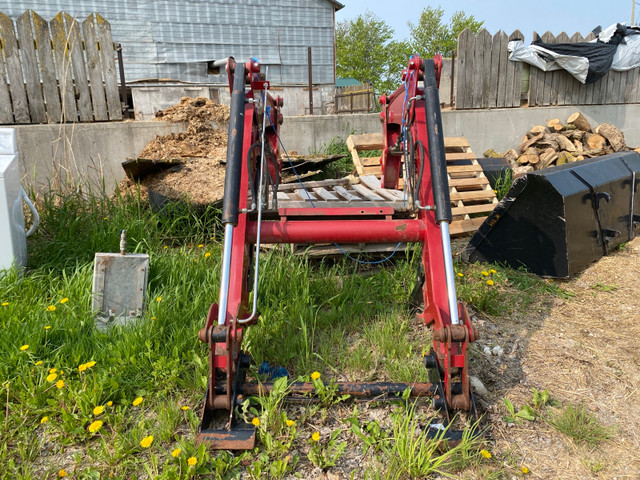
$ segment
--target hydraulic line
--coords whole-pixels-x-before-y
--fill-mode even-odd
[[[260,172],[259,176],[258,195],[258,202],[257,231],[256,238],[255,261],[253,295],[253,301],[252,312],[250,316],[244,319],[238,319],[238,323],[242,324],[250,322],[256,317],[257,311],[257,304],[259,280],[259,263],[260,253],[261,231],[263,204],[264,173],[265,167],[265,137],[267,110],[266,82],[265,84],[263,98],[263,116],[261,138]],[[265,68],[265,78],[268,73],[268,67]]]

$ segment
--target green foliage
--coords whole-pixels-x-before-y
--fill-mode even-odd
[[[394,91],[400,82],[400,77],[402,70],[407,63],[410,54],[408,42],[399,42],[392,39],[394,32],[392,28],[368,10],[354,19],[338,22],[336,26],[336,71],[338,76],[347,78],[352,77],[363,83],[372,84],[376,94]]]
[[[309,440],[311,447],[308,453],[308,457],[310,461],[321,469],[325,470],[332,466],[335,466],[337,460],[343,455],[347,445],[346,441],[339,442],[337,437],[341,434],[341,430],[335,430],[326,441],[314,436]],[[317,432],[313,435],[318,435]]]
[[[453,14],[447,25],[444,21],[444,10],[440,7],[435,8],[431,7],[426,7],[421,13],[420,17],[417,24],[409,23],[411,38],[410,44],[412,51],[426,58],[430,58],[439,53],[445,57],[451,57],[452,53],[456,51],[459,34],[466,28],[469,28],[473,33],[477,33],[482,27],[484,22],[476,20],[473,15],[467,15],[462,11],[458,11]]]
[[[550,415],[547,422],[557,430],[569,436],[578,444],[586,444],[593,447],[611,438],[614,432],[614,427],[602,425],[596,416],[589,412],[584,405],[568,405],[559,412]]]
[[[497,178],[495,186],[495,191],[497,199],[500,200],[507,194],[511,187],[513,182],[513,174],[511,169],[507,168],[501,172],[500,176]]]
[[[527,420],[533,422],[536,418],[536,414],[533,408],[528,405],[524,405],[518,411],[511,401],[504,397],[503,402],[509,414],[503,417],[504,421],[508,423],[520,423],[519,419]]]

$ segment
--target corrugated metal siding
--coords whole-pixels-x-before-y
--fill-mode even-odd
[[[82,20],[91,13],[98,12],[111,23],[114,41],[122,43],[127,81],[143,79],[167,78],[193,82],[226,82],[225,78],[207,75],[206,62],[231,56],[244,62],[254,55],[264,65],[269,65],[269,78],[273,84],[304,84],[308,81],[307,64],[307,47],[312,46],[314,84],[334,84],[333,33],[333,5],[328,0],[241,0],[231,1],[197,0],[186,1],[173,0],[0,0],[0,10],[14,19],[30,8],[49,21],[58,11],[64,11]]]

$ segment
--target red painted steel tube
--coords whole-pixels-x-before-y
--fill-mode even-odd
[[[404,220],[351,220],[297,221],[263,221],[261,229],[261,243],[267,243],[376,243],[405,242],[421,242],[425,232],[425,224],[419,219],[406,219]],[[256,243],[257,222],[250,220],[247,224],[247,238],[249,243]]]

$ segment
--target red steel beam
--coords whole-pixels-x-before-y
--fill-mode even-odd
[[[261,243],[379,243],[402,242],[422,242],[425,232],[425,225],[420,219],[387,220],[361,220],[290,221],[263,221],[261,227]],[[257,233],[257,221],[247,221],[247,241],[255,244]]]

